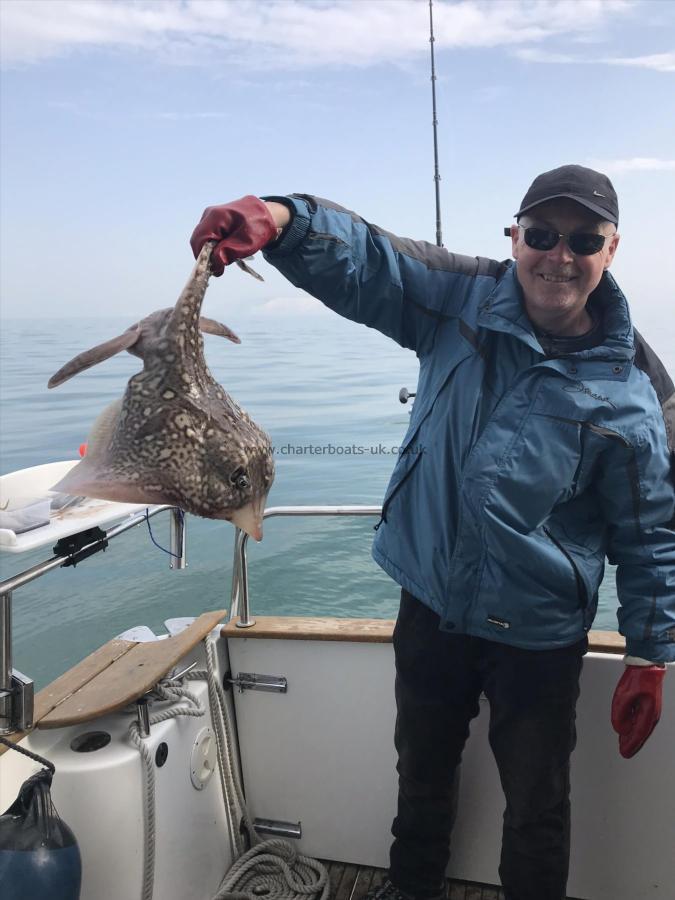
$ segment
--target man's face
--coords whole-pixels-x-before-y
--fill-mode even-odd
[[[512,254],[517,263],[517,276],[523,291],[528,314],[535,323],[562,333],[566,324],[575,322],[582,315],[589,295],[598,285],[604,271],[609,268],[619,242],[617,234],[605,241],[603,248],[593,255],[584,256],[572,253],[565,239],[561,239],[549,252],[529,248],[524,240],[523,228],[511,225]],[[611,235],[615,232],[614,226],[607,222],[602,222],[589,210],[568,198],[560,198],[539,205],[521,217],[520,224],[550,229],[559,233],[590,232]]]

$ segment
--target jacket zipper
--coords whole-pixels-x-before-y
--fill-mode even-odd
[[[395,487],[390,496],[386,498],[385,502],[382,508],[380,519],[374,527],[374,530],[377,531],[383,522],[387,521],[386,517],[387,511],[392,500],[409,477],[414,470],[421,457],[421,453],[418,453],[415,459],[408,470]]]
[[[548,528],[544,527],[543,530],[546,535],[565,557],[570,565],[574,574],[577,588],[578,601],[580,605],[581,609],[585,611],[588,605],[588,597],[586,587],[581,575],[571,555],[557,539],[552,534]]]
[[[599,426],[587,421],[570,419],[565,417],[550,415],[549,418],[579,427],[587,429],[592,432],[614,441],[627,448],[633,449],[633,445],[625,438],[617,432],[602,426]]]

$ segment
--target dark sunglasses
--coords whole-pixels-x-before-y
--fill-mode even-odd
[[[563,234],[547,229],[533,226],[527,227],[520,225],[518,227],[523,229],[525,242],[527,246],[535,250],[546,252],[552,250],[558,243],[560,239],[564,238],[571,252],[577,255],[588,256],[600,252],[609,236],[595,233],[576,232],[569,234]],[[505,236],[510,236],[510,228],[504,228]]]

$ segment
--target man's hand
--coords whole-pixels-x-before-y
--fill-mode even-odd
[[[217,241],[211,257],[211,267],[214,275],[222,275],[225,266],[239,259],[249,257],[276,238],[279,232],[277,225],[266,203],[254,196],[249,195],[227,204],[206,208],[189,241],[196,258],[206,241]]]
[[[619,749],[622,756],[628,758],[634,756],[642,747],[654,729],[660,718],[662,702],[662,686],[666,667],[635,659],[637,664],[627,664],[614,693],[611,710],[611,720],[613,728],[619,735]]]

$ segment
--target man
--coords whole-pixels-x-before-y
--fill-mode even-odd
[[[618,565],[619,626],[627,641],[626,667],[612,701],[612,719],[624,757],[637,752],[659,720],[664,663],[675,660],[675,489],[671,470],[675,421],[675,391],[662,365],[631,325],[627,302],[608,271],[619,244],[617,198],[608,177],[580,166],[565,166],[538,176],[528,190],[509,230],[515,263],[457,256],[429,244],[396,238],[332,203],[303,195],[242,200],[206,210],[191,239],[195,255],[206,240],[214,240],[213,270],[264,247],[266,259],[292,281],[342,315],[376,328],[417,353],[420,363],[417,397],[401,454],[388,487],[373,549],[374,558],[403,588],[395,633],[399,800],[387,883],[371,894],[379,900],[427,900],[440,897],[449,853],[454,775],[482,691],[490,702],[489,736],[506,798],[500,875],[507,900],[564,900],[569,862],[569,762],[575,743],[575,713],[581,667],[606,557]]]

